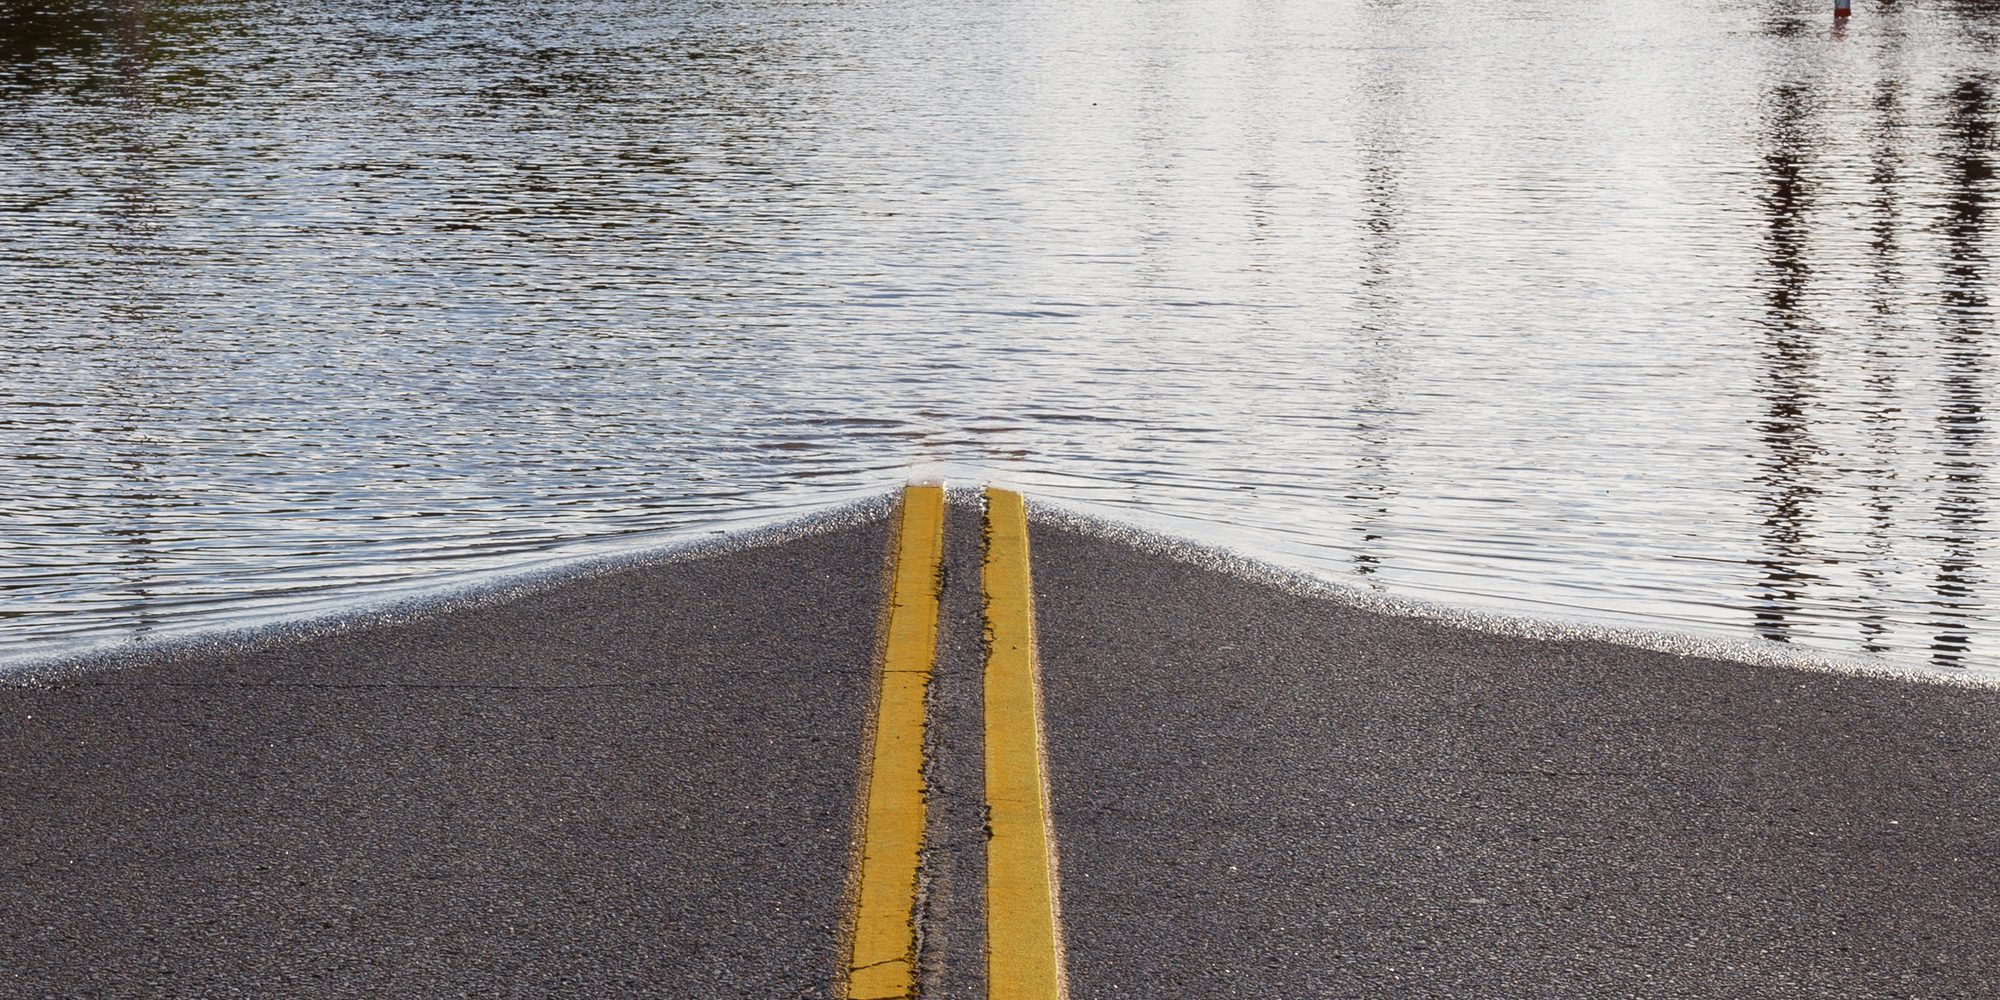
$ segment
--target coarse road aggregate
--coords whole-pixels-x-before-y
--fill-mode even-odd
[[[1983,997],[2000,981],[2000,690],[1643,651],[1597,640],[1512,637],[1370,610],[1210,568],[1044,518],[1031,534],[1047,757],[1070,993],[1074,997]],[[504,600],[280,643],[133,658],[103,669],[13,679],[0,695],[0,996],[515,996],[826,997],[836,988],[881,621],[889,522],[877,518],[753,547],[591,574]],[[924,996],[983,997],[979,509],[959,492],[947,516],[938,653],[927,719],[929,824],[918,941]]]
[[[847,885],[856,788],[880,609],[886,530],[880,521],[766,547],[582,579],[493,606],[241,652],[147,661],[0,691],[0,995],[20,997],[527,996],[820,997],[829,991]]]
[[[1033,534],[1044,692],[1071,985],[1075,997],[1988,997],[2000,980],[2000,690],[1713,660],[1590,641],[1521,639],[1345,607],[1044,523]]]

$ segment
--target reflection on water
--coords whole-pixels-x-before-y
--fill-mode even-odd
[[[1984,341],[1994,332],[1989,292],[1994,276],[1982,245],[1986,198],[1994,180],[1994,110],[1987,80],[1967,76],[1951,91],[1950,156],[1944,229],[1947,252],[1943,297],[1947,306],[1943,328],[1945,372],[1939,430],[1943,442],[1936,512],[1944,537],[1944,556],[1937,561],[1935,633],[1931,647],[1940,661],[1960,660],[1972,650],[1971,616],[1980,614],[1980,541],[1987,532],[1988,489],[1984,482],[1989,456],[1982,454],[1985,403],[1993,389]]]
[[[1767,639],[1789,641],[1791,615],[1801,605],[1807,588],[1819,581],[1807,542],[1812,509],[1821,498],[1809,479],[1817,450],[1808,432],[1816,408],[1813,397],[1815,332],[1801,313],[1810,278],[1804,223],[1810,207],[1810,193],[1803,180],[1811,148],[1803,129],[1806,97],[1801,84],[1787,83],[1776,87],[1771,96],[1770,150],[1764,156],[1771,187],[1765,202],[1769,223],[1766,246],[1769,263],[1768,319],[1765,325],[1761,394],[1766,409],[1758,434],[1768,454],[1761,463],[1759,506],[1763,508],[1765,543],[1759,566],[1764,580],[1753,596],[1756,630]]]
[[[917,464],[1000,478],[1046,496],[1158,521],[1392,593],[1619,624],[1740,635],[1986,671],[2000,669],[1993,482],[1995,102],[2000,2],[1872,4],[1839,29],[1819,1],[1561,1],[1475,16],[1440,0],[729,5],[619,0],[269,4],[190,0],[44,0],[0,7],[0,297],[13,319],[0,387],[0,474],[10,485],[0,541],[0,636],[18,650],[308,609],[359,591],[794,510],[886,487]]]

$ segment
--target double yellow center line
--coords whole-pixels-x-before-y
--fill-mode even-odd
[[[935,658],[945,505],[942,487],[906,488],[898,528],[867,793],[848,976],[848,1000],[886,1000],[916,996],[916,892],[926,819],[924,769],[925,700]]]
[[[1043,755],[1025,502],[1017,492],[986,490],[986,554],[982,575],[988,643],[984,678],[985,794],[989,820],[986,891],[988,996],[994,1000],[1060,1000],[1065,990],[1053,847]],[[924,765],[925,701],[936,653],[945,499],[942,486],[910,486],[903,493],[867,788],[845,995],[851,1000],[898,1000],[917,996],[918,886],[926,819]]]
[[[987,551],[982,573],[988,635],[988,652],[983,686],[985,731],[985,786],[990,832],[987,866],[988,992],[989,998],[1057,998],[1063,994],[1063,970],[1054,874],[1053,842],[1043,759],[1029,553],[1024,501],[1017,492],[987,490]]]

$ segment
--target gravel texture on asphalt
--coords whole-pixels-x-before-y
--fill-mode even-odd
[[[853,815],[882,603],[887,534],[880,520],[758,548],[591,576],[499,603],[247,650],[166,657],[0,689],[0,996],[525,996],[820,997],[830,992],[850,867]]]
[[[1499,635],[1359,608],[1044,521],[1032,529],[1046,726],[1073,997],[1986,997],[2000,978],[2000,690],[1712,660],[1577,639]],[[0,996],[516,996],[823,997],[835,982],[883,597],[887,523],[877,520],[785,537],[782,542],[597,573],[499,600],[254,647],[135,657],[114,669],[57,671],[0,689]],[[979,508],[959,493],[948,516],[940,648],[930,707],[930,840],[922,886],[924,995],[969,1000],[985,994]]]
[[[2000,690],[1716,661],[1587,641],[1502,636],[1374,613],[1235,577],[1044,522],[1032,533],[1049,748],[1072,992],[1075,997],[1991,997],[2000,974]]]
[[[948,508],[940,610],[943,623],[928,705],[927,826],[922,882],[920,990],[924,997],[985,1000],[985,829],[983,699],[985,644],[981,568],[984,555],[982,501],[977,493],[954,491]]]

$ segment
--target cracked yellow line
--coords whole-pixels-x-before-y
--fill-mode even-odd
[[[869,766],[851,950],[846,971],[848,1000],[886,1000],[916,996],[915,896],[925,826],[924,769],[925,696],[935,657],[945,497],[941,486],[909,486],[903,492],[873,745]]]
[[[1042,748],[1030,563],[1024,500],[1017,492],[987,489],[987,548],[983,574],[989,644],[984,682],[986,795],[990,832],[987,861],[988,996],[993,1000],[1056,1000],[1066,995],[1052,836]]]

